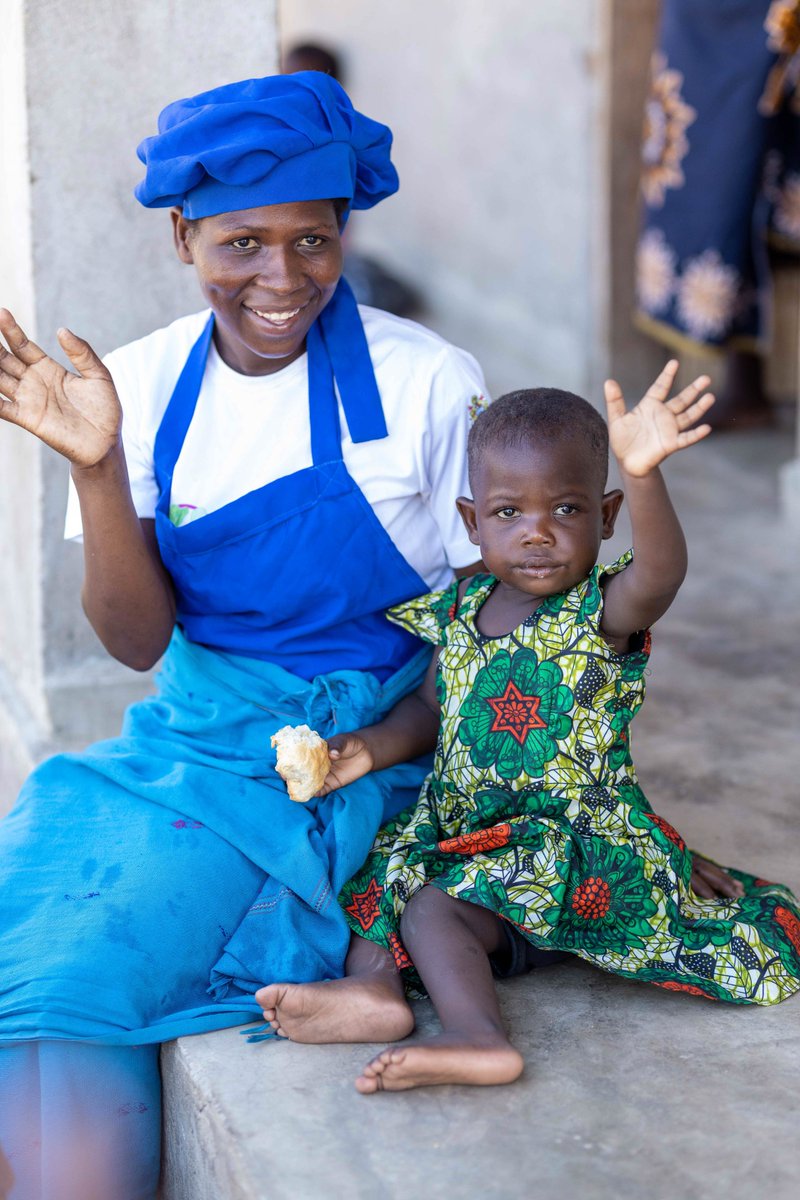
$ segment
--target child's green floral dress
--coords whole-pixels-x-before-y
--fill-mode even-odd
[[[774,1004],[800,989],[800,913],[791,892],[779,885],[732,870],[747,891],[741,900],[702,900],[690,892],[691,857],[678,833],[651,809],[638,784],[629,749],[629,725],[643,699],[650,635],[631,653],[616,655],[598,631],[603,599],[600,578],[625,568],[631,552],[611,566],[595,567],[590,577],[568,592],[548,598],[513,634],[491,639],[477,632],[475,616],[497,581],[491,575],[473,577],[459,605],[456,585],[392,608],[391,619],[441,648],[437,683],[442,715],[434,768],[416,804],[381,830],[365,867],[345,888],[341,900],[353,931],[389,949],[413,986],[419,983],[399,936],[400,917],[409,897],[426,883],[498,913],[539,948],[570,951],[605,969],[670,989],[737,1003]]]

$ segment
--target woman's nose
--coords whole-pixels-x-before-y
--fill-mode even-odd
[[[302,273],[297,255],[293,251],[280,248],[272,248],[267,250],[264,260],[260,263],[259,278],[263,286],[274,294],[282,294],[289,295],[298,290],[302,285]]]

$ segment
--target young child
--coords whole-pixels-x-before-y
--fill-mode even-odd
[[[414,1028],[403,982],[425,987],[443,1026],[438,1037],[384,1050],[365,1067],[355,1086],[363,1093],[441,1083],[499,1084],[516,1079],[524,1064],[503,1028],[493,980],[534,968],[569,952],[612,972],[676,991],[737,1003],[774,1004],[800,989],[800,914],[791,893],[778,885],[734,871],[725,895],[703,900],[690,887],[692,859],[677,831],[652,811],[638,784],[629,749],[629,726],[643,698],[651,625],[668,609],[686,570],[685,540],[657,465],[707,435],[710,426],[697,423],[713,402],[704,376],[669,400],[677,363],[671,362],[631,413],[617,384],[606,383],[608,426],[586,401],[551,389],[517,392],[497,400],[473,425],[469,445],[470,498],[456,503],[489,572],[393,608],[391,618],[437,646],[426,682],[378,724],[335,739],[326,791],[436,747],[435,767],[415,805],[382,830],[363,869],[341,897],[354,934],[344,979],[323,984],[266,986],[256,996],[276,1032],[302,1042],[397,1040]],[[624,494],[605,490],[609,439],[627,492],[634,548],[608,567],[595,565],[601,541],[611,536]]]

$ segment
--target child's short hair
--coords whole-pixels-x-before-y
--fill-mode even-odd
[[[479,415],[470,431],[468,442],[468,464],[470,484],[487,448],[516,446],[541,440],[580,439],[589,450],[597,466],[602,487],[607,480],[609,443],[607,426],[601,414],[588,402],[575,394],[555,388],[535,388],[515,391],[501,396]]]

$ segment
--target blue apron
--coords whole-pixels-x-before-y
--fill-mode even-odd
[[[337,901],[340,888],[364,861],[379,825],[415,799],[428,762],[400,764],[305,805],[293,803],[277,774],[269,736],[284,724],[308,723],[326,737],[372,723],[421,682],[430,653],[415,641],[396,641],[376,610],[425,588],[378,522],[342,463],[330,361],[318,329],[309,339],[310,368],[328,384],[322,391],[311,382],[313,467],[268,485],[185,527],[173,528],[166,518],[169,478],[196,402],[211,334],[210,322],[181,375],[157,438],[157,469],[163,490],[156,522],[165,562],[175,578],[180,620],[156,680],[156,694],[129,708],[120,737],[50,759],[32,773],[10,815],[0,823],[0,1043],[65,1038],[129,1047],[236,1024],[259,1016],[253,993],[264,981],[314,981],[341,975],[350,934]],[[361,438],[383,422],[380,411],[355,407],[351,390],[347,426]],[[330,638],[318,611],[315,605],[336,622]],[[209,596],[209,616],[195,611],[200,596]],[[291,619],[303,625],[303,639],[294,636]],[[337,667],[323,673],[321,659]],[[372,669],[351,669],[360,660]]]
[[[213,332],[213,314],[190,354],[172,396],[156,438],[154,457],[160,497],[156,512],[156,531],[162,559],[175,584],[178,622],[190,640],[224,651],[268,660],[306,679],[337,669],[369,670],[383,682],[419,650],[419,640],[385,620],[384,609],[427,591],[426,583],[398,551],[344,465],[332,363],[320,319],[308,333],[308,351],[312,465],[261,487],[207,515],[181,526],[172,525],[169,515],[172,474],[196,406]],[[354,441],[386,436],[379,394],[340,385],[349,425]],[[355,301],[337,293],[332,302],[335,312]]]

